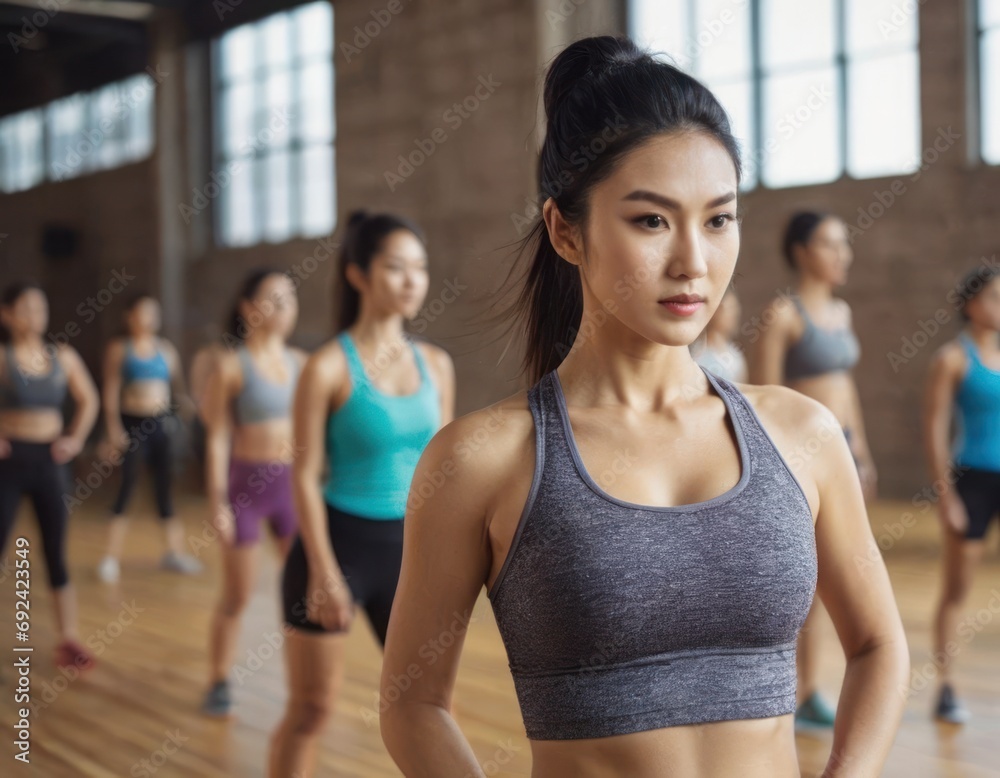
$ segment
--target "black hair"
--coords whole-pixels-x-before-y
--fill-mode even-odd
[[[707,87],[673,65],[658,59],[625,36],[589,37],[572,43],[553,60],[546,73],[543,96],[547,127],[536,173],[540,208],[550,196],[567,222],[583,227],[588,216],[589,195],[593,187],[609,177],[622,157],[654,136],[679,132],[707,133],[724,147],[735,165],[737,183],[742,179],[740,152],[725,110]],[[521,367],[533,383],[558,366],[571,348],[583,318],[583,300],[580,270],[560,257],[552,246],[544,220],[540,218],[519,245],[518,256],[534,253],[523,275],[523,285],[506,317],[523,323],[528,338]]]
[[[990,282],[1000,276],[1000,269],[992,266],[981,265],[966,274],[956,286],[956,290],[960,300],[960,313],[964,321],[970,320],[967,310],[968,304],[982,292]]]
[[[799,245],[806,245],[811,239],[815,231],[822,222],[831,217],[831,214],[825,212],[801,211],[795,213],[790,219],[786,228],[782,244],[784,259],[793,270],[797,270],[794,254],[794,246]]]
[[[341,247],[335,296],[338,302],[336,328],[338,332],[351,326],[357,318],[360,310],[360,294],[347,280],[346,271],[349,264],[353,264],[366,273],[374,256],[382,249],[385,237],[398,230],[407,230],[426,245],[425,235],[416,224],[402,216],[386,213],[370,214],[361,208],[350,213]]]
[[[271,267],[263,267],[252,271],[246,276],[231,309],[223,334],[223,342],[230,346],[241,343],[245,340],[249,330],[240,311],[240,304],[255,298],[263,282],[272,275],[287,275],[284,271]]]
[[[29,291],[34,290],[40,292],[44,297],[45,293],[41,285],[35,282],[23,280],[12,283],[5,287],[0,300],[0,307],[14,307],[23,294]],[[0,342],[6,343],[10,341],[12,337],[12,333],[0,322]]]

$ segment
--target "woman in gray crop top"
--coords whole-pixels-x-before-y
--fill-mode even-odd
[[[836,418],[852,452],[866,499],[874,499],[877,475],[868,446],[857,387],[852,372],[861,352],[851,324],[851,310],[847,303],[833,296],[835,288],[844,285],[853,256],[844,222],[834,216],[811,212],[798,212],[789,220],[783,241],[784,258],[796,274],[796,289],[773,300],[760,320],[769,324],[757,324],[759,336],[751,377],[755,384],[783,384],[825,405]],[[799,645],[799,704],[795,722],[800,729],[830,728],[834,725],[835,711],[818,690],[819,619],[821,607],[817,601],[803,628]]]
[[[733,274],[740,244],[737,210],[740,156],[724,110],[703,84],[620,38],[604,36],[573,42],[550,65],[543,88],[547,130],[537,174],[543,215],[526,240],[533,253],[514,312],[523,331],[530,388],[447,424],[428,444],[413,478],[405,526],[403,563],[386,642],[379,711],[383,740],[405,776],[481,777],[486,774],[452,716],[452,695],[463,640],[484,584],[504,643],[537,776],[661,778],[687,776],[798,777],[792,715],[795,708],[795,639],[816,590],[830,606],[848,663],[828,775],[879,775],[906,703],[898,690],[909,682],[907,646],[882,560],[860,571],[854,560],[874,545],[849,447],[840,436],[791,470],[791,453],[835,421],[823,405],[783,387],[737,386],[698,367],[688,350],[719,304]]]
[[[205,387],[202,413],[206,423],[205,478],[212,526],[222,531],[221,553],[224,560],[225,578],[213,613],[209,651],[209,679],[202,710],[210,716],[227,716],[232,705],[229,678],[239,640],[243,615],[257,580],[263,526],[269,528],[279,559],[284,561],[295,537],[297,526],[291,479],[293,461],[298,451],[294,445],[291,408],[305,353],[286,344],[295,327],[299,309],[296,286],[287,273],[265,267],[249,274],[240,288],[223,341],[226,347],[218,357]]]
[[[59,666],[89,671],[95,660],[79,638],[75,589],[69,579],[66,555],[66,538],[70,507],[80,502],[70,490],[66,465],[79,454],[98,416],[98,393],[86,366],[73,346],[47,339],[49,312],[46,295],[39,286],[29,283],[15,283],[6,288],[0,301],[0,555],[10,567],[10,589],[23,597],[27,592],[29,571],[36,604],[41,583],[39,559],[43,560],[54,602],[58,638],[54,662]],[[23,497],[31,500],[42,542],[31,546],[21,537],[7,546]],[[64,428],[63,407],[68,396],[73,400],[74,410],[69,424]]]

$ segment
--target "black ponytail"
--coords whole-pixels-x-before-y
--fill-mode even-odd
[[[539,159],[537,179],[539,210],[551,196],[564,219],[582,228],[587,221],[590,189],[611,175],[621,157],[655,135],[686,131],[707,133],[723,145],[735,165],[737,182],[742,176],[739,148],[723,106],[703,84],[670,64],[657,59],[625,36],[596,36],[572,43],[553,60],[546,75],[543,95],[547,128]],[[518,257],[531,254],[531,263],[520,279],[524,284],[513,305],[503,314],[512,328],[515,322],[523,323],[527,342],[521,369],[533,384],[547,373],[557,368],[573,345],[582,322],[583,301],[580,269],[561,258],[552,246],[545,223],[541,219],[519,244]],[[510,272],[501,297],[510,292]]]
[[[288,275],[283,271],[269,267],[263,267],[253,271],[246,277],[234,302],[224,328],[222,341],[228,348],[235,348],[242,344],[251,331],[240,312],[240,306],[243,301],[249,301],[254,299],[264,281],[272,275]]]

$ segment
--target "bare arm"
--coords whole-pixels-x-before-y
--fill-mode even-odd
[[[351,600],[345,579],[337,561],[330,541],[326,506],[321,490],[321,480],[326,453],[325,435],[332,402],[337,390],[346,379],[347,369],[343,353],[332,345],[322,349],[307,360],[297,383],[293,414],[294,436],[297,454],[293,464],[293,487],[300,534],[307,559],[309,574],[306,609],[308,619],[322,625],[325,629],[335,631],[346,629],[352,618]],[[326,596],[319,595],[318,590],[322,590]]]
[[[404,524],[404,550],[402,567],[391,616],[383,664],[380,699],[384,701],[380,717],[382,737],[393,759],[405,775],[412,778],[456,778],[485,775],[468,743],[450,713],[452,694],[467,626],[480,591],[488,575],[491,558],[486,523],[489,484],[495,481],[494,468],[483,458],[461,458],[455,452],[476,414],[471,414],[442,429],[427,446],[417,466],[414,481],[422,481],[439,472],[452,473],[429,497],[410,501]],[[402,690],[399,679],[408,678],[409,688]],[[446,643],[441,638],[447,633],[454,638]]]
[[[754,355],[750,362],[750,383],[761,385],[781,385],[784,381],[784,361],[789,339],[788,305],[776,299],[765,309],[762,319],[771,323],[767,325],[760,325],[759,336]]]
[[[106,350],[103,366],[103,384],[101,393],[103,405],[105,427],[108,439],[114,446],[121,446],[124,432],[121,421],[120,410],[120,398],[122,385],[121,374],[121,367],[124,356],[124,345],[119,338],[110,342]]]
[[[183,366],[176,348],[167,340],[161,339],[162,346],[166,355],[170,376],[170,381],[173,406],[178,410],[184,419],[190,420],[197,411],[192,399],[188,393],[184,373]]]
[[[897,731],[906,701],[909,678],[909,657],[905,636],[886,568],[870,528],[860,482],[845,438],[833,435],[814,460],[811,470],[818,494],[819,508],[816,524],[816,542],[819,569],[817,591],[832,619],[848,662],[837,712],[832,753],[823,776],[879,776]],[[835,428],[838,422],[826,408],[810,400],[813,411],[802,429]]]
[[[932,361],[925,391],[922,418],[924,450],[929,472],[936,491],[940,488],[939,517],[955,532],[965,532],[968,520],[964,506],[952,487],[955,479],[951,472],[954,466],[952,461],[950,439],[955,395],[958,384],[967,368],[966,359],[961,350],[951,345],[943,348],[936,353]]]
[[[436,371],[440,384],[440,403],[441,425],[442,429],[454,419],[455,403],[455,388],[456,381],[453,361],[448,353],[442,349],[435,349],[434,359]]]
[[[75,406],[73,417],[57,444],[56,461],[65,462],[73,458],[82,448],[97,419],[100,403],[97,389],[86,366],[76,350],[68,346],[64,346],[59,349],[57,356],[66,374],[69,393],[73,398]]]
[[[239,391],[241,379],[235,354],[227,353],[218,360],[208,379],[205,394],[206,441],[205,446],[205,478],[209,503],[214,518],[218,522],[220,513],[228,513],[228,491],[227,487],[230,449],[233,427],[230,409],[231,398]]]

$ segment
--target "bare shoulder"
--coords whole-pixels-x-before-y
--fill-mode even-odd
[[[427,362],[438,375],[445,376],[454,375],[454,366],[453,361],[449,353],[444,348],[425,339],[414,339],[414,343]]]
[[[305,365],[309,357],[309,352],[299,347],[289,347],[290,352],[296,360],[300,368]]]
[[[762,326],[780,331],[785,331],[795,328],[799,322],[799,315],[789,296],[785,294],[779,294],[767,303],[762,313]]]
[[[418,467],[425,474],[442,473],[450,480],[449,498],[468,498],[489,511],[495,505],[497,497],[523,474],[527,463],[533,463],[534,457],[528,454],[534,450],[534,424],[527,400],[527,392],[523,390],[491,405],[457,418],[441,428],[427,446]]]
[[[832,426],[839,429],[840,425],[833,413],[821,403],[788,387],[777,385],[765,385],[735,384],[747,399],[768,431],[773,437],[775,432],[795,438],[814,430],[821,426]]]
[[[953,375],[961,374],[965,370],[967,363],[967,357],[965,349],[957,338],[944,344],[936,350],[932,357],[931,364],[933,370],[946,372]]]
[[[66,370],[75,370],[84,365],[82,358],[77,350],[68,344],[61,343],[56,346],[55,357],[61,366]]]

